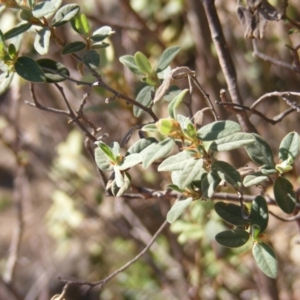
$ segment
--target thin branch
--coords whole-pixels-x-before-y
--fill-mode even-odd
[[[30,83],[30,90],[31,96],[34,102],[25,101],[25,105],[26,104],[30,106],[38,108],[38,109],[53,113],[60,114],[70,117],[70,113],[67,111],[62,110],[49,107],[44,106],[39,103],[36,97],[35,93],[34,84],[32,83]]]
[[[239,104],[243,104],[243,103],[237,83],[237,77],[235,67],[233,62],[224,37],[221,24],[214,4],[214,0],[202,0],[202,1],[208,21],[211,34],[213,40],[215,45],[217,54],[226,82],[228,86],[228,90],[231,96],[232,102]],[[243,111],[237,114],[238,121],[245,132],[257,132],[256,128],[251,123],[248,118],[247,113]]]
[[[292,222],[298,220],[300,220],[300,215],[299,213],[295,216],[287,218],[284,218],[277,215],[273,212],[269,210],[269,213],[276,218],[284,222]]]
[[[167,225],[168,223],[169,222],[165,221],[153,236],[152,238],[144,249],[135,257],[120,268],[115,271],[104,279],[99,281],[94,282],[78,281],[77,281],[62,279],[59,280],[67,285],[88,286],[88,291],[96,286],[100,286],[101,290],[107,283],[109,281],[116,276],[128,268],[143,256],[150,248],[155,241],[158,236],[164,229]]]
[[[267,55],[262,53],[258,50],[257,42],[254,38],[252,41],[253,49],[253,56],[260,58],[265,61],[270,62],[270,63],[279,67],[287,69],[300,74],[300,70],[296,65],[292,65],[279,60],[273,58]]]
[[[285,117],[289,114],[295,111],[295,109],[291,108],[290,108],[271,119],[267,117],[262,113],[259,111],[255,109],[252,109],[246,106],[242,105],[235,104],[231,102],[222,102],[216,101],[217,104],[222,105],[230,112],[235,114],[242,109],[250,111],[253,114],[257,115],[267,122],[273,125],[274,125],[279,122]]]
[[[291,91],[279,92],[276,91],[274,92],[267,93],[263,95],[258,99],[254,102],[250,108],[251,110],[253,109],[259,104],[267,98],[274,97],[280,97],[282,98],[288,96],[295,96],[300,97],[300,92],[293,92]],[[292,106],[290,102],[289,102],[285,99],[283,100],[287,101],[288,106]],[[295,106],[294,109],[299,108],[298,106]]]
[[[94,86],[98,86],[103,88],[111,92],[114,96],[112,97],[117,98],[118,98],[126,100],[129,103],[140,108],[151,116],[154,121],[156,122],[158,121],[158,117],[156,115],[152,110],[152,108],[149,108],[145,106],[131,98],[118,92],[103,82],[103,81],[100,75],[99,75],[97,79],[99,80],[92,85]]]

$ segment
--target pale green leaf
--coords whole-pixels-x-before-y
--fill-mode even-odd
[[[171,208],[167,215],[167,220],[169,223],[173,223],[187,208],[192,202],[194,200],[191,198],[186,198],[188,199],[181,200],[176,202]]]
[[[277,261],[276,256],[272,248],[268,245],[264,243],[255,243],[253,246],[252,252],[255,260],[258,266],[261,270],[263,272],[268,276],[272,278],[276,278],[277,276]]]
[[[241,131],[241,128],[239,124],[235,122],[231,121],[217,121],[206,125],[202,127],[198,130],[198,136],[200,140],[207,141],[213,141],[217,139],[223,138],[225,137]]]

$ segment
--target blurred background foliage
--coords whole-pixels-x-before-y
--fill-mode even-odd
[[[30,97],[28,85],[16,75],[11,89],[0,97],[0,232],[0,271],[4,278],[9,263],[11,238],[18,223],[15,206],[15,190],[16,158],[7,144],[16,140],[16,125],[20,130],[21,158],[26,168],[22,207],[24,228],[13,287],[26,300],[45,300],[61,292],[62,285],[58,278],[76,278],[88,281],[100,280],[135,256],[146,244],[162,223],[172,203],[168,199],[158,198],[141,199],[115,198],[106,196],[94,162],[85,149],[83,135],[62,116],[41,111],[24,104]],[[280,265],[277,286],[258,271],[251,256],[249,245],[235,250],[229,250],[218,245],[214,239],[215,234],[228,227],[212,210],[213,202],[193,203],[186,214],[164,231],[147,254],[143,258],[113,280],[101,292],[96,288],[86,295],[76,290],[71,299],[255,299],[282,299],[300,299],[298,227],[296,223],[283,223],[271,217],[266,238],[276,251]],[[110,47],[101,50],[101,74],[104,81],[119,92],[134,97],[143,86],[138,77],[129,72],[119,61],[120,56],[140,51],[146,54],[154,65],[164,49],[177,44],[182,49],[171,67],[186,66],[196,71],[197,77],[212,100],[219,100],[219,93],[226,85],[211,38],[201,0],[91,0],[78,3],[95,29],[108,24],[116,33],[109,38]],[[273,65],[253,56],[251,40],[246,40],[236,15],[236,0],[217,0],[216,4],[227,43],[235,64],[244,105],[249,106],[263,94],[274,91],[300,91],[299,74]],[[89,98],[84,112],[92,122],[103,129],[99,133],[105,135],[105,142],[122,141],[127,132],[136,124],[148,121],[144,114],[137,120],[133,117],[132,108],[122,100],[104,101],[112,95],[100,88],[95,88]],[[258,49],[270,56],[288,63],[293,63],[292,52],[285,45],[295,46],[300,44],[300,34],[288,24],[281,22],[268,22],[264,39],[258,41]],[[250,118],[261,135],[276,149],[281,139],[290,131],[299,132],[299,115],[295,112],[274,127],[255,115]],[[130,172],[135,185],[131,192],[138,192],[139,187],[164,190],[169,180],[166,174],[157,173],[154,168],[144,170],[139,166]],[[41,84],[36,86],[36,93],[40,102],[47,106],[63,108],[63,101],[51,85]],[[82,79],[75,62],[68,56],[61,56],[59,48],[53,44],[47,56],[65,64],[74,78]],[[260,112],[271,117],[287,109],[286,102],[270,97],[259,106]],[[87,89],[66,81],[62,85],[72,106],[77,107]],[[1,10],[0,29],[5,32],[20,21],[13,10]],[[40,57],[32,47],[33,35],[25,33],[21,53],[36,58]],[[235,151],[225,158],[238,168],[248,162],[244,153]],[[58,33],[64,41],[69,42],[79,39],[69,25],[58,28]],[[296,21],[300,22],[300,8],[298,0],[290,0],[287,15]],[[1,279],[0,284],[0,299],[13,299],[14,296]],[[296,190],[299,186],[299,160],[290,178]],[[204,105],[200,95],[194,94],[192,107],[195,112]],[[222,119],[236,119],[221,107],[216,107]],[[272,4],[280,10],[283,1],[271,0]],[[165,116],[167,112],[163,109],[156,112],[159,117]],[[138,138],[135,132],[129,144]],[[18,125],[14,122],[17,113]],[[184,88],[188,84],[179,82]],[[275,292],[270,294],[270,286]],[[255,194],[257,190],[248,191]]]

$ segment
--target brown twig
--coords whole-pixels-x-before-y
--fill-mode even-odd
[[[99,281],[94,282],[82,281],[76,281],[64,279],[59,280],[67,285],[88,286],[88,291],[96,286],[99,286],[101,290],[112,278],[113,278],[128,268],[143,256],[150,248],[155,241],[158,236],[163,230],[167,225],[168,223],[166,220],[156,232],[145,248],[136,256],[131,260],[129,261],[124,265],[123,266],[112,273],[104,279]]]
[[[287,218],[284,218],[277,215],[273,212],[269,210],[269,213],[276,218],[284,222],[292,222],[298,220],[300,220],[300,214],[298,214],[295,216]]]
[[[287,69],[300,74],[300,70],[296,65],[292,65],[287,63],[271,57],[263,53],[261,53],[258,49],[257,42],[254,38],[252,41],[253,49],[253,56],[255,56],[262,59],[263,60],[268,62],[279,67]]]
[[[221,24],[214,4],[215,0],[202,0],[202,1],[208,21],[211,34],[214,44],[216,48],[217,55],[225,78],[232,101],[234,103],[242,105],[243,103],[237,83],[237,77],[235,67],[233,62],[224,37]],[[239,113],[237,113],[237,118],[244,132],[257,132],[256,128],[252,125],[247,116],[246,112],[242,111]]]

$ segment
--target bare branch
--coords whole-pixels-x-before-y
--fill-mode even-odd
[[[93,282],[79,281],[75,281],[63,279],[59,280],[67,285],[89,286],[89,290],[96,286],[100,286],[101,290],[107,283],[108,282],[117,275],[125,270],[142,257],[150,248],[155,241],[158,236],[163,230],[167,225],[168,223],[169,222],[165,221],[153,236],[152,238],[144,249],[135,257],[120,268],[115,271],[104,279],[99,281]]]
[[[263,60],[271,63],[272,64],[282,68],[288,69],[292,71],[300,74],[300,70],[296,65],[292,65],[279,60],[273,58],[267,55],[262,53],[258,50],[257,42],[254,38],[252,41],[253,49],[253,56],[255,56],[262,59]]]
[[[228,86],[228,90],[231,96],[232,102],[239,104],[243,104],[243,103],[237,83],[237,77],[235,67],[233,62],[225,40],[219,18],[214,4],[214,0],[202,0],[208,21],[211,33],[212,38],[214,42],[219,60],[226,82]],[[256,128],[251,123],[248,118],[247,114],[243,111],[237,114],[238,121],[245,132],[257,132]]]

